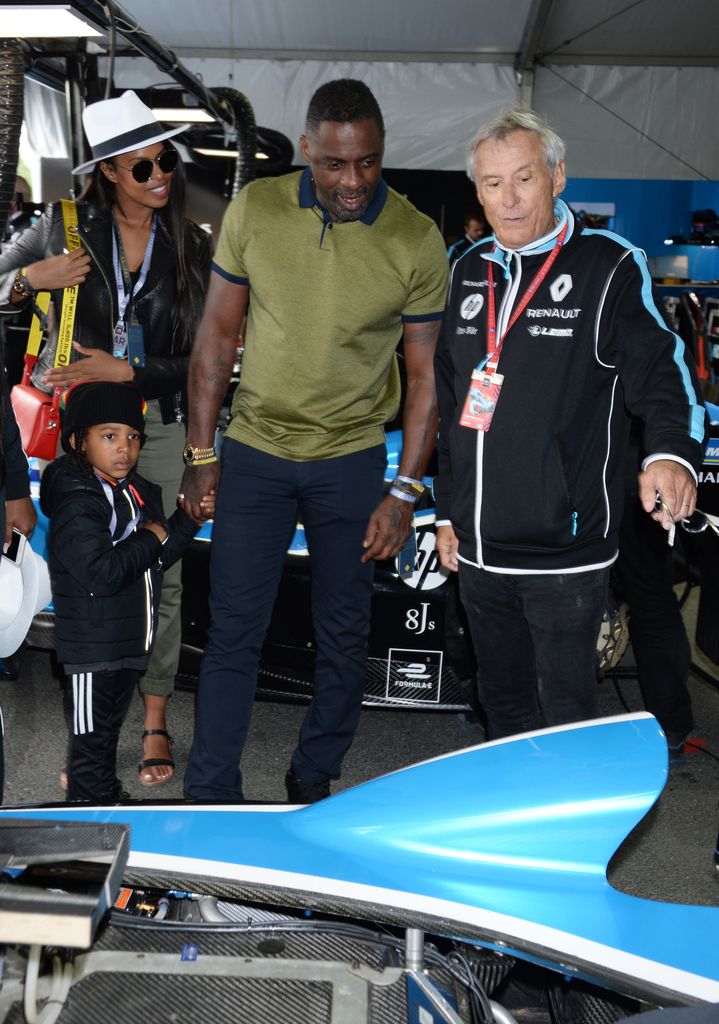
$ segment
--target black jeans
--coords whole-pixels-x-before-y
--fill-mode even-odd
[[[460,593],[467,613],[478,665],[479,697],[488,719],[488,739],[495,739],[540,728],[590,719],[597,716],[596,643],[607,597],[609,569],[563,574],[498,574],[460,563]]]
[[[303,522],[310,556],[312,616],[317,650],[313,696],[291,764],[294,773],[307,782],[339,777],[341,762],[354,736],[365,686],[374,563],[361,563],[362,545],[369,516],[381,500],[386,456],[384,445],[336,458],[307,462],[283,460],[229,439],[223,444],[223,461],[212,540],[210,570],[210,606],[212,622],[202,664],[198,690],[196,731],[185,780],[185,793],[196,798],[234,800],[243,799],[239,762],[249,726],[262,644],[268,628],[288,549],[298,518]]]

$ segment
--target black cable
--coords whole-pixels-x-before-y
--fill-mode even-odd
[[[553,74],[566,84],[594,103],[606,112],[685,166],[705,180],[712,180],[708,176],[636,126],[627,120],[561,74],[554,68],[539,61],[541,67]]]
[[[114,909],[109,917],[113,926],[138,930],[204,932],[244,935],[262,933],[326,933],[385,946],[401,953],[405,953],[406,943],[404,938],[385,932],[379,932],[363,926],[330,921],[304,920],[273,922],[249,922],[245,924],[228,920],[227,924],[219,922],[187,922],[162,919],[132,917]],[[443,968],[468,991],[473,1017],[473,1024],[493,1024],[494,1018],[488,997],[465,957],[456,947],[447,956],[432,946],[425,946],[424,959],[433,966]]]
[[[470,964],[462,953],[456,948],[447,957],[447,968],[453,976],[468,990],[470,998],[470,1005],[473,1018],[480,1024],[493,1024],[494,1017],[488,996],[476,975],[472,970]],[[453,971],[449,965],[453,960],[457,960],[465,973],[465,977]]]
[[[117,28],[114,10],[112,4],[103,4],[103,9],[108,17],[110,26],[109,41],[109,58],[104,99],[110,99],[113,86],[116,45],[116,38]]]
[[[280,933],[321,933],[334,934],[387,946],[401,951],[405,950],[405,938],[386,932],[381,932],[359,925],[342,922],[300,919],[287,921],[243,922],[230,920],[226,922],[188,921],[135,917],[113,908],[110,915],[110,923],[116,927],[152,931],[179,931],[242,935],[267,932]],[[425,955],[427,959],[446,967],[447,957],[431,947],[425,947]]]
[[[620,16],[633,8],[639,6],[647,0],[635,0],[621,10],[617,11],[598,22],[576,34],[576,35],[564,41],[552,50],[548,51],[540,56],[537,60],[542,60],[546,57],[555,53],[562,48],[569,45],[578,39]]]
[[[194,921],[190,922],[164,919],[145,918],[130,916],[121,911],[113,910],[109,918],[113,926],[151,930],[164,930],[189,931],[236,934],[251,934],[257,932],[335,932],[350,938],[363,939],[381,944],[404,947],[404,940],[390,935],[383,936],[379,933],[363,926],[329,921],[307,920],[299,920],[271,922],[239,922],[228,919],[227,923],[221,922]]]
[[[625,699],[617,678],[613,675],[612,680],[616,695],[623,708],[626,713],[632,713],[634,709],[631,709],[628,705]]]

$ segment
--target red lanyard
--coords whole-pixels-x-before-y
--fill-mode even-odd
[[[568,224],[565,224],[558,236],[553,249],[527,288],[512,314],[506,329],[501,338],[496,343],[496,319],[494,291],[493,263],[489,260],[488,271],[488,277],[489,285],[487,303],[487,360],[486,364],[490,370],[496,369],[503,343],[508,333],[514,325],[549,272],[558,255],[566,236]]]

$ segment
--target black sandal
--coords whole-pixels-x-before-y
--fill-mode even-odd
[[[149,787],[161,785],[172,780],[172,775],[167,778],[162,778],[151,781],[147,781],[142,778],[142,772],[147,769],[158,766],[164,766],[171,767],[174,774],[175,762],[170,758],[148,758],[140,761],[138,767],[138,771],[141,784]],[[146,736],[155,735],[161,735],[167,738],[170,749],[174,743],[173,739],[167,731],[163,729],[152,729],[150,730],[144,730],[142,735],[143,741]]]

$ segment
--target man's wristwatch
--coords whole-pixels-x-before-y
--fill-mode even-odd
[[[196,466],[210,464],[218,461],[216,452],[214,447],[208,448],[200,448],[188,443],[184,446],[183,455],[183,459],[186,465],[191,466]]]
[[[22,298],[26,298],[34,294],[34,290],[29,283],[26,274],[26,267],[22,267],[17,273],[13,283],[12,290],[16,295]]]

